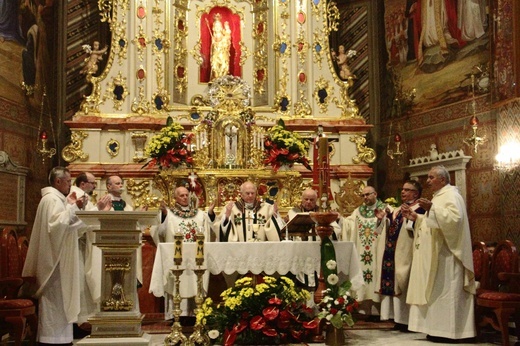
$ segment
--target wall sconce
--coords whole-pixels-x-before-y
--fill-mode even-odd
[[[494,168],[507,174],[512,174],[514,170],[520,166],[520,143],[513,141],[505,144],[501,146],[498,153],[495,157],[495,161]]]
[[[471,75],[472,89],[472,95],[473,99],[471,103],[471,114],[470,123],[472,130],[471,136],[464,139],[463,142],[470,147],[471,147],[474,153],[478,153],[478,146],[484,144],[487,140],[486,135],[478,134],[479,127],[479,121],[475,114],[476,114],[476,110],[475,91],[474,92],[475,84],[475,75],[473,74]]]
[[[46,90],[44,87],[42,95],[41,109],[39,121],[38,134],[36,149],[37,153],[41,156],[43,164],[46,158],[52,158],[56,153],[56,148],[47,148],[48,136],[46,130],[42,130],[43,118],[44,109],[46,94]],[[52,115],[49,113],[50,125],[52,132],[54,143],[57,143],[54,135],[54,129],[52,119]]]
[[[395,150],[390,148],[390,136],[389,138],[387,146],[387,154],[393,161],[396,157],[398,159],[397,164],[399,165],[400,158],[404,153],[404,151],[401,151],[400,147],[402,140],[402,138],[400,134],[396,132],[394,135],[393,139],[395,144]]]

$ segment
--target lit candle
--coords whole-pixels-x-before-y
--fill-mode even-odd
[[[174,247],[175,245],[174,254],[174,264],[179,266],[182,262],[182,251],[183,241],[184,235],[180,232],[176,232],[174,236]]]
[[[195,259],[198,266],[202,265],[204,261],[204,244],[205,236],[202,230],[200,230],[196,233],[196,237],[197,247]]]

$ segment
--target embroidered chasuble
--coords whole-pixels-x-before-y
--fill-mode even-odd
[[[203,231],[205,237],[205,241],[211,241],[215,240],[212,230],[212,222],[206,212],[197,209],[185,208],[184,209],[177,205],[170,210],[169,210],[163,222],[158,227],[152,227],[150,232],[155,243],[164,242],[173,243],[175,232],[181,232],[183,235],[183,242],[195,242],[195,236],[198,231]]]
[[[379,301],[379,296],[375,291],[374,275],[376,262],[375,259],[375,252],[377,247],[378,235],[376,231],[377,221],[375,214],[375,208],[384,209],[386,205],[378,199],[376,204],[371,206],[362,205],[356,209],[351,215],[342,219],[342,239],[348,241],[353,241],[359,254],[359,259],[365,285],[356,292],[358,301],[368,300]]]
[[[215,237],[212,231],[212,221],[206,212],[197,209],[185,208],[175,204],[174,208],[168,210],[167,214],[163,221],[160,225],[151,227],[150,232],[152,238],[157,245],[161,242],[174,243],[174,236],[176,232],[183,233],[183,242],[196,242],[196,232],[203,231],[205,238],[205,242],[214,241]],[[193,313],[194,305],[192,297],[196,296],[197,292],[196,274],[186,272],[181,275],[181,281],[179,291],[182,298],[191,298],[189,299],[182,299],[180,306],[182,316],[188,316]],[[173,298],[171,294],[167,293],[165,297],[165,319],[173,318]],[[206,272],[203,277],[204,290],[207,291],[209,283],[209,272]],[[169,286],[174,280],[169,280],[168,287],[165,291],[172,292],[174,288]]]
[[[281,227],[283,227],[283,221],[279,215],[273,215],[273,205],[265,202],[256,201],[251,205],[246,207],[245,203],[241,199],[234,203],[229,220],[225,218],[225,210],[222,211],[220,219],[221,220],[219,232],[220,236],[220,241],[238,242],[259,240],[260,241],[280,241],[279,235]],[[258,227],[253,226],[258,224]]]

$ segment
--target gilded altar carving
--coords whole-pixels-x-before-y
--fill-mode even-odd
[[[90,156],[89,162],[76,162],[73,167],[77,171],[98,164],[107,171],[117,167],[128,182],[133,178],[137,184],[128,190],[134,206],[157,206],[161,198],[169,199],[172,189],[179,184],[193,183],[188,177],[195,172],[205,199],[203,206],[207,206],[208,201],[224,201],[235,198],[236,189],[243,179],[261,176],[259,191],[262,197],[289,206],[292,198],[301,196],[299,166],[294,171],[273,173],[263,165],[263,144],[267,128],[281,117],[292,122],[291,127],[301,133],[313,133],[319,123],[325,122],[329,132],[338,139],[337,149],[342,148],[341,155],[335,155],[332,165],[339,168],[333,182],[335,189],[351,168],[348,162],[355,159],[362,166],[354,169],[367,180],[372,171],[363,163],[375,160],[375,154],[365,144],[348,145],[351,136],[366,133],[368,126],[358,126],[359,121],[349,121],[359,115],[355,101],[348,98],[352,80],[340,81],[331,68],[329,36],[335,22],[329,26],[329,19],[334,19],[337,14],[330,2],[319,0],[308,2],[214,0],[191,2],[187,0],[163,1],[158,0],[128,1],[100,0],[106,22],[110,23],[110,52],[105,70],[90,79],[92,93],[86,97],[79,111],[71,121],[73,130],[86,128],[93,133],[84,144]],[[133,136],[136,130],[149,134],[154,133],[169,115],[195,136],[192,144],[194,164],[191,169],[184,168],[174,171],[162,171],[153,179],[156,170],[135,172],[136,164],[147,157],[141,157],[137,142],[143,140],[141,136]],[[225,76],[226,83],[216,79],[200,82],[201,65],[211,64],[201,52],[208,41],[201,36],[206,27],[205,16],[221,9],[239,17],[241,35],[235,42],[235,61],[241,76],[238,83],[232,82],[234,76]],[[125,154],[106,160],[107,155],[103,147],[116,127],[122,132],[118,137]],[[67,155],[76,161],[83,154],[80,142],[78,153],[69,146]],[[239,172],[239,181],[225,181]],[[105,127],[103,118],[110,118],[110,127]],[[99,151],[99,137],[104,141]],[[284,180],[289,175],[296,180]],[[139,178],[149,181],[146,186]]]
[[[334,198],[339,208],[339,211],[342,216],[348,216],[361,204],[363,200],[360,194],[365,186],[364,181],[352,179],[351,175],[349,174],[348,178],[342,186],[340,186],[339,192],[335,192],[335,196]]]
[[[274,173],[270,170],[262,169],[245,169],[233,170],[232,177],[229,170],[206,170],[195,173],[188,169],[170,169],[159,172],[154,178],[152,186],[161,193],[163,200],[172,208],[175,202],[173,192],[177,186],[188,186],[194,193],[193,197],[199,207],[205,208],[214,202],[217,210],[225,206],[227,202],[238,198],[241,184],[248,180],[254,182],[258,188],[258,197],[264,200],[269,200],[277,203],[282,212],[287,211],[300,202],[301,193],[306,186],[299,172],[295,171],[290,171]],[[145,199],[146,193],[140,198]]]
[[[83,131],[72,131],[71,136],[71,143],[64,147],[62,151],[62,157],[66,162],[70,163],[78,159],[82,161],[86,161],[88,159],[89,155],[83,152],[83,140],[89,135]]]
[[[364,136],[356,135],[351,137],[350,136],[350,141],[356,143],[356,147],[358,152],[359,153],[352,158],[353,163],[358,164],[362,162],[369,163],[373,163],[376,158],[376,154],[374,150],[365,146],[366,142],[366,138]]]
[[[125,276],[131,270],[130,257],[107,257],[104,270],[110,275],[111,281],[111,289],[109,298],[103,301],[101,305],[103,311],[129,311],[133,309],[133,301],[126,298],[125,291]]]

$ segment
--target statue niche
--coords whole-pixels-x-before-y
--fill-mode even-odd
[[[241,68],[240,64],[241,54],[240,48],[241,32],[240,30],[241,26],[240,16],[232,12],[229,8],[216,6],[212,8],[206,13],[202,14],[200,25],[200,34],[202,63],[200,67],[200,83],[207,83],[214,79],[227,75],[241,76]]]

